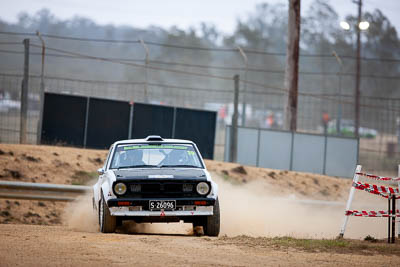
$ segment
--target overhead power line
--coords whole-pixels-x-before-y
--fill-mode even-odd
[[[48,57],[71,58],[69,59],[84,59],[88,60],[88,58],[72,55],[62,54],[46,53],[45,56]],[[144,60],[138,59],[131,59],[115,58],[107,57],[107,59],[111,59],[125,61],[130,62],[128,61],[137,62],[144,62]],[[21,51],[9,50],[4,50],[0,49],[0,53],[19,54],[23,55],[25,53]],[[38,52],[30,52],[30,55],[37,56],[42,56],[42,53]]]
[[[152,64],[168,65],[169,66],[173,65],[177,66],[197,68],[206,69],[213,69],[229,71],[246,71],[246,68],[242,67],[231,67],[210,65],[206,65],[194,64],[179,62],[170,62],[155,60],[150,60],[149,63]],[[277,74],[284,74],[284,70],[272,70],[264,69],[259,66],[252,66],[247,69],[248,71],[253,72],[257,72]],[[52,57],[65,58],[75,59],[94,60],[98,60],[95,58],[89,58],[73,55],[62,54],[46,53],[46,56]],[[388,79],[399,80],[400,76],[392,76],[369,74],[361,74],[361,77],[379,79]],[[339,74],[336,72],[320,72],[300,71],[299,73],[303,75],[327,75],[336,76]],[[143,63],[146,61],[142,59],[132,59],[109,57],[103,57],[104,59],[111,60],[117,60],[123,62],[139,62]],[[0,53],[18,54],[22,55],[25,53],[21,51],[5,50],[0,49]],[[30,52],[30,55],[37,56],[42,56],[41,52]],[[339,75],[346,76],[354,76],[354,73],[343,73]]]
[[[182,74],[198,76],[227,80],[233,80],[233,78],[224,76],[192,72],[181,70],[177,70],[169,69],[153,66],[149,66],[128,62],[112,59],[101,57],[92,56],[74,52],[56,48],[46,47],[47,50],[54,51],[60,53],[66,54],[83,58],[92,59],[108,62],[142,68],[146,68],[163,71]],[[243,80],[241,81],[249,84],[260,87],[277,91],[287,93],[287,90],[284,88],[271,86],[251,81]],[[336,99],[318,95],[307,93],[299,93],[299,95],[309,96],[312,97],[335,102],[339,102],[345,104],[349,104],[354,105],[353,102],[347,101],[340,101]],[[379,109],[383,109],[392,111],[399,112],[400,110],[385,107],[370,105],[359,105],[361,106]],[[41,45],[31,44],[32,48],[33,47],[41,48]]]
[[[76,82],[96,83],[103,84],[119,84],[136,85],[145,84],[142,82],[125,81],[105,80],[93,80],[87,79],[71,78],[56,76],[46,75],[46,79],[54,80],[58,80]],[[0,76],[15,77],[22,77],[22,75],[20,74],[0,73]],[[36,75],[32,74],[28,76],[31,78],[40,78],[39,74]]]
[[[174,73],[204,77],[210,78],[233,81],[233,77],[222,76],[218,75],[200,73],[196,72],[192,72],[184,70],[180,70],[163,68],[150,65],[136,64],[137,63],[126,62],[118,60],[110,59],[102,57],[92,56],[74,52],[69,51],[61,49],[53,48],[46,46],[47,50],[58,52],[81,57],[86,58],[113,63],[130,66],[134,67],[145,68],[162,71]],[[263,84],[251,81],[241,80],[242,82],[250,84],[268,89],[282,91],[287,91],[286,89],[278,87],[267,86]],[[40,48],[42,46],[35,44],[31,44],[31,46]]]
[[[140,40],[129,40],[107,39],[90,38],[76,37],[64,36],[48,34],[41,34],[42,37],[57,39],[77,41],[90,42],[117,43],[140,44]],[[238,50],[235,48],[208,47],[194,46],[188,46],[173,44],[169,44],[150,41],[145,41],[146,44],[156,46],[173,48],[194,50],[203,51],[230,52],[238,53]],[[271,52],[242,47],[245,52],[249,54],[267,55],[274,56],[286,56],[286,53],[280,52]],[[379,61],[396,62],[400,62],[400,59],[394,58],[371,58],[363,57],[360,59],[367,61]],[[25,36],[36,36],[36,33],[20,32],[16,32],[0,31],[0,34],[6,35]],[[331,54],[300,54],[300,57],[312,57],[333,58]],[[355,56],[347,55],[341,55],[341,58],[354,59],[355,61],[356,57]]]
[[[44,37],[56,39],[70,40],[79,41],[83,41],[88,42],[86,41],[95,42],[118,43],[139,43],[139,41],[137,40],[119,40],[107,39],[89,38],[73,37],[67,36],[63,36],[48,34],[41,34],[42,37]],[[16,32],[0,31],[0,34],[8,35],[23,36],[37,36],[36,33],[24,32]]]
[[[21,42],[4,42],[0,41],[0,45],[23,45],[23,43]]]
[[[69,51],[61,49],[53,48],[46,46],[47,51],[48,50],[62,53],[76,56],[84,58],[92,59],[102,61],[114,63],[124,65],[135,67],[152,69],[157,70],[175,73],[190,75],[199,76],[218,79],[227,80],[233,80],[233,78],[231,77],[222,76],[209,74],[199,73],[182,70],[177,70],[164,68],[153,66],[147,66],[142,64],[138,64],[130,62],[125,62],[120,60],[110,59],[103,57],[92,56],[74,52]],[[31,46],[36,47],[41,47],[41,45],[31,44]]]

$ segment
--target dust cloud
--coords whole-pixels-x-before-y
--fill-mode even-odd
[[[68,203],[66,207],[62,216],[62,220],[65,225],[69,228],[76,231],[89,232],[97,232],[99,229],[98,223],[98,219],[97,215],[93,209],[92,204],[92,196],[88,194],[78,197],[74,202]]]
[[[90,194],[81,196],[74,201],[68,204],[64,210],[62,217],[63,224],[72,230],[82,232],[99,232],[98,215],[93,209],[92,204],[92,197]],[[193,230],[191,224],[177,223],[145,223],[137,224],[133,222],[124,222],[123,226],[116,230],[119,232],[129,234],[138,234],[142,233],[149,234],[165,234],[188,235],[193,235]]]
[[[242,185],[234,185],[214,175],[213,177],[219,185],[219,195],[221,211],[221,234],[225,234],[229,236],[246,235],[257,237],[262,236],[270,237],[281,236],[288,236],[302,238],[334,238],[338,236],[342,222],[345,206],[338,205],[306,204],[300,203],[293,195],[276,197],[272,196],[274,192],[269,191],[270,185],[262,180]],[[362,238],[368,235],[381,238],[385,237],[387,220],[380,218],[362,218],[350,217],[347,229],[345,233],[345,237],[350,238]],[[355,202],[354,206],[362,203]]]
[[[124,222],[123,226],[124,227],[120,228],[120,232],[130,234],[158,234],[179,235],[193,235],[194,233],[191,224],[187,223],[144,223]]]
[[[233,236],[244,235],[259,237],[291,236],[301,238],[335,238],[339,233],[343,218],[344,210],[344,205],[331,205],[309,204],[300,203],[293,195],[276,197],[271,191],[271,187],[267,182],[260,180],[246,184],[234,185],[213,174],[213,178],[219,184],[219,195],[221,215],[221,235]],[[85,195],[73,202],[68,204],[63,215],[63,222],[71,229],[76,231],[93,232],[99,231],[97,214],[93,211],[91,197],[90,195]],[[194,235],[192,225],[185,223],[152,223],[138,224],[131,222],[125,224],[117,231],[128,234],[163,234]],[[350,217],[345,237],[350,238],[363,238],[368,235],[383,239],[386,235],[387,220],[383,218],[366,218]],[[378,206],[375,202],[374,206],[368,203],[370,210],[385,209],[384,201],[382,206]],[[357,196],[353,208],[361,210],[360,205],[365,205],[365,198],[357,204]]]

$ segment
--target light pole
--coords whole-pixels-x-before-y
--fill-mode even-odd
[[[355,98],[355,131],[354,133],[357,138],[359,137],[360,117],[360,85],[361,63],[360,59],[361,51],[361,40],[360,35],[361,31],[366,31],[369,27],[369,22],[365,21],[361,21],[361,12],[362,0],[357,1],[359,6],[358,13],[358,18],[356,27],[357,35],[356,59],[356,75]],[[345,21],[341,21],[340,24],[341,28],[348,31],[352,28],[349,23]]]

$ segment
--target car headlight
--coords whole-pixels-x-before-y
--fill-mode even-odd
[[[201,182],[197,184],[196,188],[197,192],[201,195],[204,195],[208,194],[210,190],[210,186],[205,182]]]
[[[114,186],[114,192],[119,195],[122,195],[126,193],[127,189],[126,185],[123,183],[116,183]]]

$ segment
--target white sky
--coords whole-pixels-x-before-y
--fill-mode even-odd
[[[76,15],[89,18],[100,24],[127,25],[142,28],[152,25],[168,28],[175,25],[185,30],[191,26],[198,26],[200,22],[206,22],[215,24],[219,30],[225,33],[231,33],[236,25],[236,21],[238,17],[245,17],[249,12],[254,10],[255,5],[262,2],[287,4],[287,0],[182,0],[71,0],[0,0],[0,19],[9,22],[17,22],[17,16],[20,12],[24,11],[32,15],[42,8],[48,8],[57,18],[64,19],[69,19]],[[380,8],[396,27],[398,32],[400,29],[400,16],[396,15],[400,12],[400,0],[364,0],[364,11]],[[356,14],[357,10],[356,5],[352,3],[352,0],[329,0],[330,3],[343,18],[348,13]],[[302,0],[302,13],[314,0]]]

